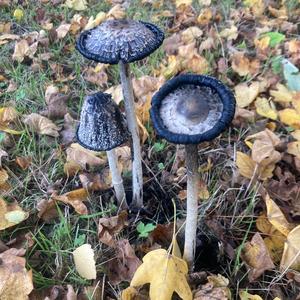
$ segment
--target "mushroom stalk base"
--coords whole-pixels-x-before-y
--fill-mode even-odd
[[[123,182],[117,163],[117,156],[114,148],[113,150],[107,151],[107,156],[110,169],[112,177],[112,182],[116,195],[117,200],[119,205],[122,209],[126,209],[128,206],[126,200],[125,190],[124,187]]]
[[[187,212],[185,229],[185,233],[184,258],[187,262],[190,270],[192,270],[194,266],[194,260],[196,244],[197,219],[198,217],[198,203],[199,187],[199,183],[200,177],[198,171],[198,154],[197,145],[191,144],[185,146],[186,154],[187,180]]]
[[[126,117],[129,131],[130,131],[132,139],[132,170],[133,192],[133,197],[132,204],[138,207],[143,207],[143,176],[142,171],[141,150],[139,134],[138,129],[138,125],[136,117],[134,102],[132,83],[130,76],[130,69],[128,64],[125,64],[120,61],[119,64],[121,81],[124,99],[125,105]]]

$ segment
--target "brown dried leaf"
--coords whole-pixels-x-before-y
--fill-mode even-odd
[[[30,130],[37,133],[42,135],[46,135],[54,137],[58,137],[59,135],[58,131],[61,129],[55,125],[51,120],[36,113],[32,113],[32,114],[26,116],[24,120],[24,123],[29,126]]]
[[[275,147],[281,143],[280,139],[273,132],[268,129],[265,129],[265,130],[257,133],[253,135],[247,137],[245,141],[249,141],[254,140],[254,142],[252,146],[252,159],[256,162],[260,164],[261,163],[277,163],[281,158],[281,156],[279,152],[275,150]]]
[[[111,180],[107,180],[107,177],[109,176],[104,176],[103,172],[100,173],[102,174],[96,173],[98,174],[83,173],[79,175],[79,178],[84,188],[90,191],[97,191],[106,190],[110,188],[111,186]]]
[[[33,289],[32,276],[32,272],[26,270],[25,266],[26,262],[25,258],[19,256],[25,255],[25,250],[23,249],[20,250],[12,248],[0,254],[1,267],[0,268],[0,279],[1,277],[0,286],[0,290],[1,300],[10,300],[14,299],[23,300],[27,300],[29,295]]]
[[[207,277],[208,281],[209,282],[201,286],[201,288],[196,290],[194,296],[193,300],[209,300],[214,299],[223,300],[227,300],[231,299],[231,293],[229,288],[228,287],[229,283],[228,279],[219,274],[218,275],[214,275],[210,276]]]
[[[127,239],[123,239],[116,242],[116,257],[108,262],[108,275],[110,282],[114,285],[118,284],[123,281],[130,282],[134,275],[137,269],[141,264],[140,260],[135,254],[134,250]]]
[[[16,160],[16,164],[23,170],[26,170],[30,166],[32,162],[32,158],[28,156],[20,157],[17,156],[15,162]]]
[[[62,139],[62,143],[65,145],[67,145],[71,143],[74,139],[76,134],[76,130],[78,123],[78,121],[72,118],[72,116],[68,113],[64,115],[64,120],[63,129],[60,133]]]
[[[58,217],[58,213],[56,207],[56,203],[54,199],[48,199],[50,200],[43,199],[37,203],[37,208],[39,212],[38,213],[38,217],[42,219],[46,222],[48,223],[50,222],[57,217]]]
[[[250,271],[248,274],[249,281],[251,282],[255,280],[263,274],[267,270],[273,269],[275,267],[269,253],[264,241],[258,232],[252,237],[251,242],[246,242],[242,251],[241,256],[250,269]]]
[[[120,233],[127,224],[127,213],[126,211],[122,211],[119,215],[113,217],[107,218],[108,217],[101,218],[99,219],[98,228],[98,237],[101,242],[113,248],[117,247],[117,242],[115,236]]]
[[[45,97],[45,101],[47,105],[47,109],[41,112],[41,115],[45,116],[51,119],[55,119],[64,117],[68,112],[67,104],[66,103],[69,98],[69,96],[60,93],[58,88],[53,85],[51,85],[46,88]]]
[[[232,66],[233,70],[241,76],[246,76],[250,74],[253,75],[257,73],[259,71],[260,65],[259,61],[256,59],[255,59],[251,61],[242,53],[236,52],[238,53],[233,54],[231,58],[232,62]]]

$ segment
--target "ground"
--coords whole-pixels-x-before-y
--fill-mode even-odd
[[[219,138],[199,145],[199,171],[201,175],[199,202],[199,220],[195,271],[189,277],[190,286],[198,299],[230,299],[229,290],[233,299],[252,299],[249,294],[258,295],[265,299],[299,299],[299,242],[294,241],[289,233],[299,225],[298,182],[300,166],[299,135],[300,123],[299,92],[300,88],[296,70],[290,73],[287,64],[300,67],[300,42],[298,32],[300,17],[300,3],[295,0],[278,1],[258,0],[234,1],[193,1],[149,0],[107,1],[18,0],[0,0],[0,201],[0,255],[12,249],[18,249],[16,256],[25,258],[27,270],[31,270],[34,289],[29,299],[62,299],[68,295],[76,299],[108,299],[117,299],[128,285],[137,264],[148,251],[159,247],[168,248],[172,238],[172,223],[175,217],[172,200],[176,204],[177,238],[181,250],[184,242],[182,227],[184,223],[186,202],[186,174],[183,148],[169,143],[156,136],[149,115],[151,97],[165,81],[178,74],[190,72],[215,76],[229,86],[236,95],[237,109],[232,125]],[[84,96],[95,91],[109,91],[122,110],[123,106],[118,66],[101,65],[83,58],[75,48],[75,41],[82,30],[96,25],[109,18],[125,18],[154,22],[167,34],[164,44],[147,59],[130,64],[142,140],[144,181],[144,209],[131,208],[127,213],[118,210],[111,184],[105,153],[86,152],[76,144],[74,136]],[[75,268],[72,252],[83,243],[89,243],[95,252],[97,280],[88,280],[79,275]],[[128,202],[131,197],[131,177],[129,143],[119,149],[119,163],[122,168]],[[2,220],[8,211],[23,211],[23,219],[11,222]],[[208,284],[208,277],[223,275],[223,284]],[[293,262],[283,244],[288,240],[293,250]],[[149,227],[149,232],[140,233],[141,222]],[[135,299],[147,299],[147,288]],[[131,254],[120,255],[120,248],[128,250]],[[27,299],[15,295],[4,299]],[[6,283],[14,291],[14,283]]]

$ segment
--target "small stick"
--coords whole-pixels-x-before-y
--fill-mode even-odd
[[[187,181],[187,212],[185,230],[185,238],[184,253],[183,257],[187,262],[191,271],[194,266],[194,260],[196,244],[197,218],[198,220],[198,203],[199,187],[199,183],[200,177],[198,171],[198,154],[197,145],[191,144],[185,146],[186,152]]]
[[[120,61],[119,64],[120,70],[120,74],[125,106],[126,116],[129,132],[131,133],[132,141],[132,157],[133,159],[132,164],[133,198],[132,202],[135,206],[139,207],[143,207],[143,176],[142,172],[141,151],[140,141],[134,103],[133,91],[132,84],[130,76],[130,69],[129,64],[125,64]]]
[[[117,156],[114,148],[113,150],[107,151],[107,155],[109,166],[111,172],[112,178],[112,182],[116,195],[117,200],[119,205],[122,209],[124,209],[128,208],[128,204],[127,206],[125,191],[122,178],[117,164]]]

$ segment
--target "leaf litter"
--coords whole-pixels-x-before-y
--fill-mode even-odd
[[[192,286],[192,291],[179,291],[183,296],[198,299],[229,299],[233,297],[244,299],[283,299],[300,294],[299,280],[291,272],[299,271],[299,247],[298,230],[300,219],[299,193],[300,147],[299,63],[300,44],[295,26],[300,9],[298,2],[292,6],[286,1],[273,2],[260,0],[249,0],[234,4],[228,9],[211,1],[142,1],[140,8],[133,8],[129,1],[105,1],[95,5],[83,0],[48,0],[38,1],[34,18],[29,14],[33,4],[27,3],[17,5],[5,0],[0,1],[0,6],[8,16],[0,23],[0,44],[6,61],[10,60],[36,79],[37,87],[28,88],[26,80],[19,80],[15,72],[0,63],[0,97],[4,97],[0,109],[0,145],[1,239],[3,247],[0,270],[8,272],[17,267],[16,280],[5,282],[5,291],[0,287],[1,297],[26,299],[34,284],[44,288],[45,283],[36,276],[51,277],[51,270],[59,270],[61,265],[71,266],[71,253],[87,241],[91,244],[83,253],[93,265],[91,278],[100,279],[101,295],[114,300],[126,283],[151,281],[150,293],[155,300],[156,285],[162,284],[167,296],[180,287],[166,284],[167,278],[156,281],[151,276],[162,270],[167,257],[170,263],[167,275],[176,279],[180,268],[181,283]],[[146,10],[150,21],[161,24],[166,33],[166,39],[158,57],[137,65],[133,72],[133,85],[145,166],[146,199],[150,199],[142,213],[121,212],[116,208],[105,153],[85,150],[75,142],[76,127],[78,123],[79,103],[86,92],[99,89],[112,93],[117,104],[123,109],[123,97],[121,87],[114,75],[114,68],[108,65],[79,63],[75,68],[74,45],[76,37],[82,30],[95,27],[105,20],[132,17],[141,19],[139,9]],[[199,229],[210,237],[214,234],[218,241],[216,263],[222,269],[201,270],[201,260],[196,262],[197,271],[209,272],[206,281],[195,284],[185,283],[188,278],[183,260],[166,251],[173,239],[172,214],[169,209],[171,198],[176,199],[181,219],[186,197],[186,171],[183,157],[172,160],[176,151],[172,145],[164,145],[154,135],[149,118],[149,109],[152,96],[167,79],[184,72],[206,73],[216,76],[228,85],[236,94],[238,108],[230,133],[211,143],[203,143],[199,148],[201,164],[199,171],[203,177],[199,183],[201,190],[199,203],[202,219]],[[26,255],[26,269],[24,252],[15,252],[12,241],[19,231],[32,231],[36,241],[40,231],[55,242],[57,225],[62,223],[62,216],[71,223],[74,243],[56,250],[51,266],[34,264],[36,260],[41,263],[50,252],[35,245]],[[56,282],[49,281],[46,296],[76,298],[93,285],[88,281],[74,280],[57,272]],[[127,144],[117,150],[118,162],[126,187],[130,187],[131,153]],[[128,297],[141,297],[149,294],[147,288],[139,289],[130,287]],[[159,263],[157,269],[145,273],[137,270],[153,269],[148,257]],[[204,251],[203,241],[198,235],[196,251]],[[279,284],[288,279],[289,289],[284,291]],[[25,22],[35,22],[40,30],[34,32],[32,25]],[[270,289],[269,284],[279,273],[280,277]],[[180,230],[177,236],[181,249],[183,241]],[[235,261],[243,262],[233,268],[226,268]],[[55,285],[62,280],[66,280],[64,287]],[[208,161],[210,167],[202,168]],[[87,83],[83,85],[81,75]],[[53,6],[53,12],[46,6]]]

